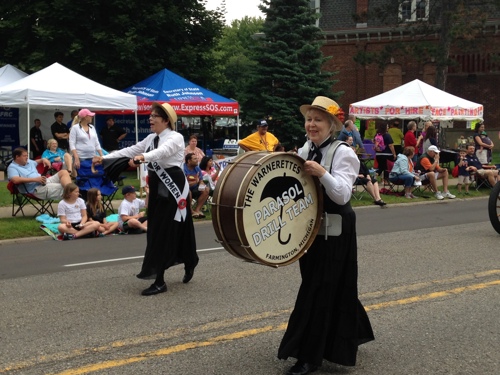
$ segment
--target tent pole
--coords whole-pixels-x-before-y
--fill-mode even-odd
[[[31,158],[30,151],[31,146],[30,131],[30,107],[29,102],[28,100],[27,107],[27,147],[28,157]]]
[[[134,112],[135,116],[135,131],[136,145],[138,142],[138,117],[137,110],[136,108]],[[138,167],[137,170],[137,179],[140,180],[140,171]],[[142,199],[142,187],[140,187],[140,196]]]
[[[240,139],[239,138],[239,113],[237,116],[237,125],[236,123],[237,131],[237,141],[238,143]]]

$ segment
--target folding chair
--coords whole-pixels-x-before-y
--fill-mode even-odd
[[[403,181],[398,179],[394,182],[390,181],[390,179],[387,179],[389,190],[395,193],[400,193],[404,192],[404,183]],[[390,160],[387,160],[387,172],[389,176],[394,166],[394,162]],[[402,185],[403,189],[401,192],[399,189],[400,185],[401,187]]]
[[[353,186],[352,197],[357,200],[361,200],[366,191],[367,194],[368,192],[366,189],[366,187],[360,179],[361,178],[357,178]]]
[[[488,178],[484,178],[479,174],[475,172],[471,172],[470,174],[471,180],[471,186],[473,183],[476,190],[476,191],[480,191],[478,190],[483,187],[487,188],[492,189],[492,187],[488,180]]]
[[[16,216],[20,211],[24,217],[25,215],[23,208],[30,206],[34,208],[36,212],[34,216],[36,216],[47,213],[52,216],[57,216],[52,206],[53,200],[45,200],[38,198],[34,195],[30,193],[21,193],[18,188],[18,186],[11,181],[8,182],[7,187],[12,196],[12,216]]]
[[[359,156],[360,161],[364,163],[369,169],[371,165],[372,167],[376,156],[376,152],[374,148],[374,144],[372,143],[364,143],[363,146],[365,152]]]
[[[92,164],[90,159],[86,160],[82,160],[75,183],[79,186],[80,194],[85,201],[86,199],[88,190],[95,187],[101,191],[103,208],[112,212],[115,213],[112,201],[118,189],[114,182],[107,177],[102,166],[96,166],[95,169],[97,173],[92,172],[91,164]]]

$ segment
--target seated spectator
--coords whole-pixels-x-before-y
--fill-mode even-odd
[[[462,194],[462,185],[465,184],[465,194],[469,196],[470,174],[470,168],[466,159],[467,149],[460,149],[459,154],[458,171],[458,180],[457,184],[458,192]]]
[[[403,182],[405,191],[405,198],[412,199],[416,198],[412,193],[413,186],[415,181],[419,181],[421,179],[414,174],[414,169],[412,159],[414,155],[415,149],[412,147],[406,147],[403,149],[403,153],[399,154],[389,175],[389,180],[393,183],[398,183],[401,181]]]
[[[184,151],[185,156],[190,153],[194,153],[196,156],[198,161],[201,161],[202,159],[205,155],[203,151],[199,148],[197,146],[197,141],[198,139],[196,135],[192,135],[189,137],[189,141]]]
[[[206,156],[201,160],[199,166],[202,172],[204,184],[210,189],[209,193],[211,196],[215,188],[219,175],[219,168],[217,164],[213,162],[213,158]]]
[[[106,217],[107,215],[102,203],[102,195],[99,189],[95,188],[92,188],[87,191],[87,203],[86,207],[88,219],[88,221],[94,221],[100,223],[98,230],[102,235],[106,235],[113,234],[118,228],[118,222],[107,222]]]
[[[124,199],[118,208],[119,220],[119,228],[123,231],[130,234],[138,234],[143,232],[147,232],[147,218],[144,211],[139,211],[143,208],[147,207],[149,194],[147,189],[145,189],[147,195],[145,201],[136,197],[136,192],[134,186],[125,186],[122,188],[122,192]]]
[[[13,160],[8,169],[8,176],[10,181],[17,185],[19,192],[32,194],[40,199],[44,199],[60,200],[63,196],[63,189],[67,184],[71,183],[71,178],[66,170],[62,170],[48,178],[40,174],[37,170],[37,164],[42,163],[50,169],[51,164],[48,159],[39,159],[35,161],[28,158],[28,152],[23,148],[16,148],[13,152]]]
[[[58,147],[58,142],[54,139],[49,139],[47,142],[47,149],[43,152],[42,157],[49,160],[51,164],[56,163],[61,163],[64,169],[68,170],[68,173],[73,176],[72,170],[72,160],[71,155]],[[52,168],[57,169],[53,165]]]
[[[82,198],[79,197],[79,189],[77,185],[73,183],[69,183],[64,187],[63,200],[58,205],[58,214],[61,223],[58,227],[59,232],[63,234],[63,240],[73,240],[78,238],[82,238],[87,235],[95,236],[99,226],[99,222],[89,221],[87,219],[87,213],[85,203]]]
[[[448,170],[439,166],[439,149],[435,145],[431,145],[428,149],[418,160],[416,169],[421,172],[420,178],[422,182],[428,180],[438,200],[442,200],[446,197],[453,200],[456,197],[448,191]],[[437,180],[443,179],[443,193],[440,192],[437,186]]]
[[[341,131],[337,139],[343,141],[347,141],[347,137],[352,137],[353,141],[351,145],[352,146],[354,146],[354,148],[363,147],[363,145],[360,134],[357,130],[356,126],[352,120],[348,120],[344,122],[344,127]]]
[[[498,179],[498,171],[494,165],[489,165],[481,164],[478,158],[475,154],[475,146],[470,144],[467,148],[467,154],[465,159],[467,162],[470,172],[477,173],[480,177],[488,180],[489,184],[493,187],[496,183]]]
[[[201,170],[198,165],[198,161],[197,156],[193,153],[188,153],[185,157],[185,163],[183,167],[184,173],[186,176],[189,185],[190,191],[190,200],[195,199],[196,201],[196,208],[194,209],[192,214],[193,218],[204,218],[205,216],[201,211],[202,207],[208,199],[209,195],[210,189],[206,187],[203,181],[203,175]]]
[[[382,207],[387,204],[381,198],[377,179],[371,176],[369,173],[368,167],[362,162],[360,162],[359,174],[356,181],[356,184],[362,184],[366,189],[370,195],[374,200],[374,204],[378,205]],[[361,154],[357,155],[361,157]]]

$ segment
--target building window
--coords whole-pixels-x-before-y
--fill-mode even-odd
[[[405,0],[401,2],[399,9],[399,17],[401,21],[406,22],[410,22],[420,20],[427,20],[429,12],[429,0]]]
[[[319,13],[320,11],[320,0],[310,0],[309,4],[311,9],[315,10],[316,13]],[[317,19],[316,22],[316,26],[319,27],[319,19]]]

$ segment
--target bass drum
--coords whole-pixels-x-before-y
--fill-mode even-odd
[[[212,220],[217,239],[229,253],[239,258],[274,267],[291,264],[300,258],[313,242],[320,226],[323,202],[322,192],[318,179],[305,173],[303,169],[304,160],[296,155],[283,152],[270,153],[255,151],[238,156],[222,171],[213,194],[212,205]]]

